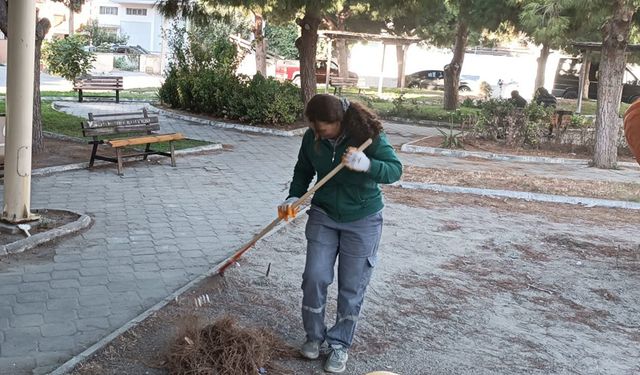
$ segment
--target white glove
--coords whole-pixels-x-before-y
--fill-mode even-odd
[[[291,207],[292,204],[298,200],[298,198],[296,197],[292,197],[288,198],[278,206],[278,217],[281,219],[287,220],[292,219],[295,217],[298,212],[298,208],[297,207],[294,211]]]
[[[346,155],[344,160],[345,162],[345,166],[350,169],[355,171],[362,172],[367,172],[369,169],[371,164],[370,159],[363,153],[365,152],[358,151],[354,148],[349,148]]]

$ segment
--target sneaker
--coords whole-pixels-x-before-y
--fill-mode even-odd
[[[317,359],[319,356],[321,343],[318,341],[307,340],[302,346],[300,350],[300,352],[303,357],[307,359]]]
[[[331,373],[343,373],[346,369],[346,365],[348,357],[347,349],[339,345],[331,345],[331,354],[327,359],[324,365],[324,370]]]

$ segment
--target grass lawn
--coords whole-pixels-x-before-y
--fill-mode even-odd
[[[157,92],[158,94],[158,88],[152,87],[147,88],[139,88],[124,90],[120,90],[120,99],[133,99],[154,101],[158,99]],[[41,94],[42,98],[49,97],[73,97],[77,99],[78,95],[76,91],[70,90],[72,91],[42,91]],[[113,91],[89,91],[84,94],[103,96],[106,98],[115,98],[115,92]],[[0,94],[1,98],[7,94]]]
[[[51,102],[43,101],[42,104],[43,130],[50,132],[79,138],[83,138],[80,122],[86,119],[54,110],[51,106]],[[208,142],[188,139],[174,142],[176,150],[184,149],[211,144]],[[154,146],[154,148],[163,151],[169,151],[169,146],[168,142],[163,142]],[[5,113],[5,102],[0,100],[0,113]]]

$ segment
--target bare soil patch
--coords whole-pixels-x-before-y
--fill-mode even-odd
[[[31,225],[29,232],[31,235],[46,232],[72,222],[78,219],[79,215],[72,212],[60,210],[50,210],[40,210],[36,212],[40,216],[40,220],[30,223],[26,223]],[[5,245],[23,239],[27,237],[26,233],[22,232],[14,234],[5,232],[0,229],[0,245]],[[6,225],[10,225],[10,224],[2,222]]]
[[[636,212],[575,207],[386,188],[385,226],[374,277],[370,286],[346,373],[359,375],[376,370],[386,370],[404,374],[533,374],[566,373],[595,374],[605,373],[632,374],[640,371],[636,358],[640,355],[640,292],[633,281],[640,277],[640,249],[633,233],[640,223],[640,216]],[[207,322],[213,322],[230,314],[244,326],[269,329],[290,345],[296,347],[304,341],[300,316],[300,284],[305,255],[304,236],[305,217],[301,217],[260,243],[236,266],[227,271],[224,277],[217,276],[209,278],[116,340],[76,369],[72,374],[165,374],[167,348],[179,330],[180,322],[195,316]],[[322,362],[292,358],[278,362],[285,370],[297,374],[322,374]],[[330,287],[327,309],[327,323],[335,318],[336,283]]]
[[[640,183],[634,183],[614,182],[598,180],[581,180],[545,177],[513,173],[503,169],[498,169],[490,171],[465,171],[434,168],[424,168],[412,166],[406,166],[403,172],[403,181],[405,181],[493,189],[499,189],[539,193],[569,196],[574,196],[640,202]]]
[[[571,144],[561,144],[550,142],[540,144],[538,148],[510,147],[501,142],[483,139],[472,139],[466,137],[462,139],[463,145],[463,149],[467,151],[486,152],[500,154],[508,154],[528,156],[564,158],[571,159],[585,159],[590,160],[593,155],[592,151],[589,147]],[[411,143],[413,146],[434,147],[439,148],[443,146],[444,136],[430,136]],[[636,162],[629,150],[625,150],[619,154],[619,161]]]

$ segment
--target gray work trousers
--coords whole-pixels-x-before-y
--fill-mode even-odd
[[[308,212],[309,217],[306,227],[307,251],[302,286],[303,291],[302,312],[303,325],[308,339],[321,342],[326,340],[329,345],[341,345],[347,349],[351,346],[366,289],[376,263],[377,251],[381,236],[383,220],[381,211],[354,222],[340,223],[333,220],[318,208],[312,207]],[[334,265],[338,256],[338,290],[337,313],[335,325],[328,330],[324,322],[327,288],[334,280]]]

